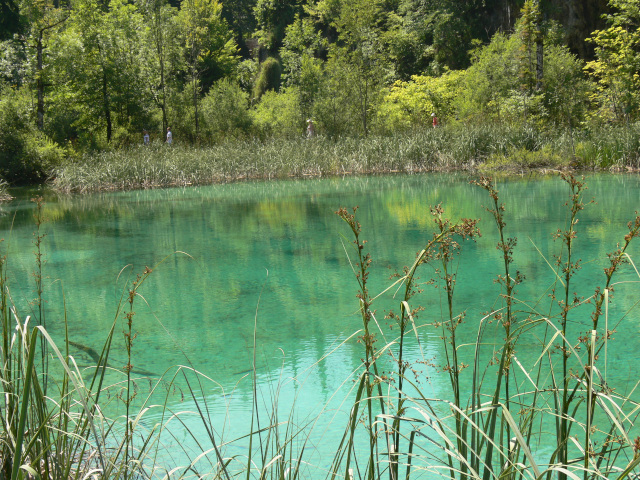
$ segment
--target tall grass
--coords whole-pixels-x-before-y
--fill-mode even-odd
[[[404,336],[413,329],[402,328],[406,317],[415,329],[415,318],[420,309],[414,289],[416,272],[429,267],[435,276],[423,285],[436,286],[444,292],[442,315],[431,322],[441,331],[442,347],[445,357],[434,368],[451,380],[447,398],[429,398],[417,384],[408,385],[407,365],[400,361],[393,380],[376,376],[375,381],[388,385],[389,391],[397,390],[397,396],[385,396],[385,404],[396,413],[390,414],[380,408],[374,420],[369,417],[362,419],[373,443],[388,436],[394,438],[393,447],[376,459],[376,479],[386,474],[392,479],[404,477],[479,479],[553,478],[566,479],[624,478],[635,472],[640,461],[640,437],[635,422],[640,406],[634,398],[624,396],[609,387],[600,354],[610,340],[611,331],[599,322],[604,306],[611,301],[613,277],[625,264],[638,274],[625,252],[630,243],[640,233],[640,216],[629,223],[629,231],[611,253],[601,279],[595,282],[594,294],[586,299],[575,298],[570,281],[580,268],[574,246],[585,185],[572,176],[563,176],[569,188],[568,225],[555,235],[562,245],[561,253],[548,264],[555,267],[557,280],[546,315],[540,305],[543,296],[532,304],[519,297],[516,289],[524,280],[513,264],[513,253],[518,240],[507,237],[506,208],[499,200],[499,193],[488,178],[476,183],[489,192],[491,213],[497,226],[500,240],[496,246],[505,268],[495,279],[502,288],[501,304],[480,321],[475,344],[461,345],[456,338],[457,331],[464,326],[464,312],[456,314],[453,306],[456,274],[452,269],[452,259],[461,246],[455,239],[473,237],[476,223],[468,220],[453,223],[445,218],[441,206],[431,210],[437,229],[429,243],[392,286],[404,285],[405,295],[399,299],[402,315],[389,315],[400,321],[399,337],[364,357],[380,358],[380,351],[394,348],[401,359]],[[518,358],[517,353],[522,336],[539,338],[539,356],[533,365],[524,365]],[[490,339],[484,338],[487,322],[499,323],[504,333],[503,343],[487,356],[484,346]],[[591,324],[584,333],[570,326],[570,318],[585,317],[584,310],[591,311]],[[345,209],[338,214],[351,225],[360,259],[363,241],[355,219],[345,217]],[[374,311],[375,302],[363,302],[359,292],[360,306]],[[372,365],[363,365],[363,376],[371,377]],[[361,276],[359,271],[356,279],[361,286]]]
[[[574,297],[572,283],[581,266],[575,240],[581,234],[579,221],[586,185],[567,174],[567,224],[556,233],[560,253],[553,259],[540,258],[556,273],[551,297],[542,291],[537,299],[522,298],[517,290],[525,282],[514,261],[517,239],[509,235],[508,210],[491,180],[483,177],[474,184],[486,191],[490,224],[473,219],[449,220],[442,205],[430,208],[434,229],[410,264],[392,276],[386,291],[394,292],[396,305],[386,315],[394,330],[386,330],[376,310],[384,292],[370,293],[369,267],[375,256],[368,248],[356,209],[341,208],[336,212],[347,226],[344,245],[355,279],[357,304],[362,324],[354,335],[362,346],[362,364],[356,372],[343,435],[331,445],[335,456],[322,467],[305,462],[311,433],[320,417],[298,423],[295,405],[284,415],[280,403],[281,379],[274,381],[267,393],[259,391],[255,361],[250,376],[254,388],[250,429],[239,439],[226,439],[212,419],[206,393],[219,387],[188,362],[171,369],[158,378],[141,379],[135,372],[135,314],[145,288],[150,288],[161,264],[130,277],[95,365],[83,372],[69,353],[69,332],[60,349],[42,324],[35,325],[11,302],[5,257],[0,258],[1,385],[3,396],[0,448],[1,478],[110,479],[152,478],[341,479],[388,479],[437,478],[492,480],[541,479],[622,479],[636,474],[640,460],[640,432],[635,423],[640,407],[631,387],[627,396],[610,388],[602,352],[612,340],[610,326],[619,320],[608,317],[617,275],[623,268],[639,276],[626,250],[640,233],[640,216],[630,221],[627,233],[611,251],[600,279],[594,279],[594,294],[588,298]],[[500,269],[494,279],[502,291],[493,309],[472,322],[457,307],[458,258],[480,233],[479,228],[497,228]],[[416,348],[419,365],[446,379],[447,392],[434,399],[420,383],[425,378],[405,351],[408,341]],[[442,344],[442,357],[430,360],[422,345],[423,329],[436,329]],[[124,368],[113,368],[109,362],[110,349],[116,341],[124,341],[128,359]],[[193,405],[190,413],[172,410],[170,392],[177,388]],[[167,460],[168,442],[183,449],[180,465]],[[538,350],[529,364],[517,355],[522,348],[531,348],[533,342]],[[111,402],[116,402],[124,414],[111,419],[105,414]],[[433,298],[440,299],[441,308],[423,308]],[[194,430],[187,416],[202,423],[200,434]],[[489,335],[488,323],[499,326],[496,339]],[[463,341],[470,328],[476,341]],[[38,360],[43,350],[51,361]],[[153,412],[153,422],[144,421]],[[194,447],[186,446],[185,435]],[[150,385],[145,393],[140,384]]]
[[[320,136],[310,139],[239,140],[211,147],[196,148],[177,144],[169,147],[160,143],[88,155],[68,161],[53,172],[53,186],[60,191],[77,192],[96,190],[130,189],[205,184],[257,178],[265,179],[274,178],[396,172],[418,172],[434,170],[478,168],[489,169],[553,168],[614,169],[640,166],[640,124],[621,127],[610,127],[577,132],[543,131],[530,126],[486,125],[468,126],[454,125],[437,129],[421,130],[390,136],[371,136],[364,138],[341,137],[333,140]]]

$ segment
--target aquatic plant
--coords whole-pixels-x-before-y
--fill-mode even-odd
[[[578,243],[585,185],[579,178],[563,176],[568,188],[567,224],[554,234],[559,249],[554,259],[540,258],[555,273],[551,296],[541,291],[538,298],[524,298],[519,291],[525,281],[513,259],[518,239],[509,236],[509,212],[491,178],[481,178],[473,183],[487,192],[489,220],[482,228],[497,228],[499,238],[496,247],[500,270],[494,278],[501,291],[492,309],[471,322],[459,308],[456,288],[458,259],[465,254],[466,244],[479,236],[479,220],[449,220],[442,205],[435,205],[428,214],[434,225],[411,263],[393,276],[383,293],[371,293],[370,267],[375,257],[370,253],[356,209],[340,208],[336,213],[347,226],[344,245],[356,283],[357,307],[361,323],[343,343],[358,339],[363,351],[361,364],[347,382],[353,380],[342,437],[333,445],[335,456],[319,466],[305,462],[312,431],[325,412],[299,422],[294,404],[283,414],[280,399],[283,378],[275,379],[264,392],[258,383],[255,357],[257,333],[253,337],[254,359],[248,374],[252,383],[251,427],[239,438],[224,438],[224,428],[211,420],[208,392],[225,390],[197,370],[185,355],[185,364],[162,372],[140,372],[134,365],[135,314],[144,307],[142,288],[153,288],[152,279],[163,262],[128,279],[100,353],[70,337],[67,330],[61,350],[42,324],[33,326],[12,301],[4,256],[0,258],[1,384],[3,402],[0,430],[1,478],[168,478],[352,479],[446,478],[488,480],[544,479],[621,479],[637,473],[640,462],[640,432],[635,424],[640,405],[633,391],[625,395],[611,387],[601,355],[611,341],[613,320],[609,312],[618,273],[625,269],[639,276],[626,251],[640,232],[640,215],[630,222],[625,236],[609,255],[602,276],[588,299],[573,295],[574,276],[580,274]],[[445,377],[448,394],[432,399],[420,382],[430,375]],[[435,331],[442,344],[442,358],[429,359],[422,345],[424,331]],[[122,328],[127,356],[125,367],[109,363],[118,328]],[[395,292],[393,306],[386,314],[391,331],[382,325],[376,312],[388,292]],[[81,370],[69,352],[71,344],[90,356],[95,364]],[[50,358],[48,369],[40,373],[38,360],[43,339]],[[538,348],[531,365],[517,355],[522,348]],[[107,413],[117,403],[125,413],[110,419]],[[417,350],[417,360],[405,352],[409,341]],[[190,420],[197,418],[204,431],[196,431]],[[189,399],[190,409],[173,407]],[[259,304],[254,321],[254,333],[258,330]],[[179,448],[180,462],[170,457]],[[475,342],[460,341],[472,333]],[[179,339],[170,338],[179,350]]]
[[[93,190],[114,190],[207,184],[241,180],[395,172],[409,173],[422,171],[483,168],[483,172],[508,169],[519,171],[534,168],[557,169],[563,170],[568,168],[603,169],[638,168],[640,164],[640,123],[623,127],[599,128],[592,131],[544,131],[528,125],[519,126],[494,124],[474,125],[452,125],[437,129],[421,130],[390,136],[371,135],[366,138],[341,137],[332,139],[319,135],[309,140],[302,137],[291,139],[275,138],[263,142],[257,139],[230,141],[216,146],[197,148],[177,144],[169,149],[159,143],[100,153],[69,160],[53,172],[52,186],[63,192],[81,192]]]
[[[379,453],[376,468],[387,472],[390,479],[426,474],[459,479],[528,478],[626,478],[640,463],[638,452],[638,431],[634,421],[639,405],[635,399],[615,392],[608,385],[597,355],[610,340],[611,330],[597,326],[603,305],[611,301],[611,278],[629,260],[624,251],[640,230],[640,216],[632,222],[621,246],[609,254],[609,265],[604,269],[605,287],[597,287],[593,296],[585,300],[572,295],[571,279],[579,269],[580,262],[575,255],[575,242],[584,183],[567,174],[564,178],[570,190],[568,226],[555,235],[564,245],[555,259],[557,289],[553,290],[547,315],[537,301],[530,303],[518,296],[516,288],[525,280],[518,271],[513,272],[513,252],[517,245],[517,239],[506,237],[505,209],[491,180],[485,178],[475,182],[489,193],[492,205],[487,208],[494,218],[500,238],[497,248],[502,257],[504,272],[496,277],[502,288],[501,303],[481,320],[474,345],[459,345],[456,340],[456,330],[464,324],[464,313],[453,314],[455,276],[448,267],[454,244],[449,236],[440,237],[433,246],[436,253],[427,256],[424,249],[418,255],[418,261],[397,280],[410,290],[414,268],[422,262],[432,265],[437,277],[427,283],[443,289],[446,293],[443,317],[432,321],[440,331],[446,362],[431,367],[450,378],[450,397],[429,399],[415,382],[399,391],[396,414],[386,414],[381,408],[365,430],[374,438],[391,436],[394,440],[387,453]],[[539,338],[540,358],[532,365],[523,365],[516,354],[520,338]],[[569,328],[569,316],[595,302],[591,328],[585,336]],[[504,341],[489,355],[483,353],[487,322],[502,324]],[[418,312],[418,296],[413,293],[400,302],[402,312]],[[402,343],[405,332],[402,328],[398,338],[380,347],[371,355],[380,359],[380,353]],[[436,232],[443,232],[443,226],[451,225],[439,207],[435,211]],[[408,382],[406,365],[399,361],[396,376]],[[388,385],[390,392],[397,386],[387,376],[374,378],[378,383]],[[550,434],[557,447],[547,448]],[[586,345],[586,353],[580,354],[579,344]],[[406,448],[400,448],[400,438],[404,439]],[[345,445],[344,450],[354,449],[355,445]],[[470,373],[464,372],[471,362]],[[402,424],[406,430],[399,436]]]

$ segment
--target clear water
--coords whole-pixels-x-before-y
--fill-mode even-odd
[[[468,176],[440,174],[259,182],[176,189],[65,196],[45,194],[44,255],[46,326],[58,343],[64,338],[63,296],[71,339],[99,352],[114,321],[116,333],[110,363],[116,370],[126,363],[123,335],[125,321],[115,316],[127,285],[148,266],[155,270],[140,289],[135,305],[133,363],[136,375],[151,373],[152,382],[139,381],[140,399],[148,394],[149,386],[164,374],[168,382],[180,364],[195,368],[216,382],[205,382],[204,393],[217,434],[227,441],[249,431],[252,387],[249,374],[255,354],[259,386],[267,403],[278,394],[281,414],[286,416],[296,402],[295,419],[299,426],[325,408],[323,419],[315,428],[322,440],[310,449],[324,457],[344,428],[350,404],[341,402],[353,387],[352,373],[360,368],[364,350],[354,334],[360,327],[356,283],[347,254],[353,254],[349,228],[333,213],[340,207],[360,206],[357,216],[372,259],[369,290],[374,297],[392,283],[388,275],[411,263],[434,232],[428,206],[442,203],[449,218],[481,218],[482,238],[464,243],[457,265],[456,312],[466,311],[465,329],[459,329],[460,343],[474,343],[482,314],[500,305],[499,286],[493,281],[500,268],[495,224],[482,206],[490,203],[485,191],[469,184]],[[566,227],[568,186],[558,178],[532,176],[496,182],[506,208],[507,234],[518,237],[514,266],[527,277],[518,295],[541,312],[550,310],[549,289],[554,281],[553,258],[562,248],[551,234]],[[589,175],[585,200],[596,199],[579,215],[577,253],[584,261],[574,284],[577,295],[590,296],[596,286],[603,284],[606,255],[621,241],[640,204],[640,177],[624,175]],[[21,191],[16,200],[0,206],[0,247],[8,256],[8,269],[13,299],[23,315],[32,315],[34,255],[33,192]],[[618,322],[615,347],[607,350],[607,380],[623,393],[634,387],[637,357],[638,314],[638,276],[628,267],[620,276],[609,318],[612,325]],[[185,382],[178,382],[178,388],[158,389],[152,403],[166,402],[173,411],[196,408]],[[419,320],[426,324],[440,319],[445,309],[439,291],[427,286],[417,301],[426,307]],[[447,377],[423,366],[423,389],[435,398],[445,397]],[[425,358],[442,358],[440,331],[428,326],[420,331]],[[377,318],[388,340],[395,338],[383,316],[391,309],[399,310],[391,290],[376,299]],[[522,339],[517,355],[525,363],[540,353],[538,338]],[[570,321],[574,338],[588,329],[590,309]],[[188,437],[177,424],[165,447],[185,446]],[[490,324],[485,332],[485,349],[502,340],[503,333]],[[91,365],[91,356],[74,346],[71,352],[81,367]],[[420,359],[416,343],[409,344],[409,357]],[[150,412],[144,419],[150,426],[161,414]],[[628,251],[633,259],[638,259],[639,241]],[[462,358],[471,358],[473,347],[461,349]],[[423,281],[433,276],[433,269],[423,270]],[[331,459],[309,460],[326,467]],[[114,400],[110,407],[117,413],[119,403]]]

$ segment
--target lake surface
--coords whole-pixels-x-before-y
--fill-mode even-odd
[[[131,281],[148,266],[154,270],[139,291],[135,305],[133,359],[134,370],[170,380],[178,364],[193,367],[217,383],[207,382],[204,393],[218,434],[227,441],[249,431],[252,389],[249,373],[255,354],[258,386],[267,402],[278,394],[283,413],[297,405],[295,419],[301,424],[324,408],[327,421],[316,427],[322,438],[335,438],[345,427],[349,405],[340,403],[353,387],[353,373],[360,368],[364,350],[355,333],[363,326],[358,311],[357,284],[347,255],[353,256],[349,227],[334,213],[340,207],[360,206],[357,213],[372,261],[369,289],[373,297],[391,285],[390,274],[410,264],[435,231],[428,207],[441,203],[450,219],[479,218],[482,237],[462,243],[462,252],[455,264],[458,276],[454,309],[467,314],[460,342],[473,344],[482,314],[500,306],[500,289],[493,279],[501,272],[495,223],[484,208],[490,197],[464,174],[426,175],[274,181],[176,189],[63,196],[45,193],[44,249],[46,327],[56,341],[64,339],[64,299],[71,340],[99,352],[114,321],[116,325],[111,364],[116,368],[127,363],[123,337],[125,320],[115,316]],[[563,245],[551,235],[567,226],[569,187],[557,177],[530,176],[495,182],[506,208],[506,235],[518,237],[513,265],[527,278],[517,291],[528,307],[553,314],[549,293],[555,278],[552,266]],[[591,175],[586,178],[585,202],[595,198],[580,215],[575,251],[584,261],[574,284],[577,296],[589,296],[603,282],[607,256],[625,236],[626,225],[640,208],[640,177],[633,175]],[[16,200],[0,206],[0,247],[8,256],[7,269],[14,301],[23,316],[33,314],[30,302],[34,299],[34,192],[20,191]],[[636,339],[639,332],[637,275],[628,266],[616,279],[620,282],[610,312],[610,325],[617,325],[617,346],[607,351],[607,380],[623,393],[634,386],[639,355]],[[418,322],[424,324],[442,320],[445,310],[441,291],[425,284],[425,291],[414,300],[425,307]],[[437,359],[443,354],[439,329],[421,328],[422,356],[415,342],[409,346],[409,356]],[[400,310],[392,288],[373,302],[381,329],[379,344],[396,338],[383,316],[391,309]],[[172,410],[195,408],[187,388],[181,384],[157,394],[160,402],[166,396]],[[436,398],[444,396],[448,378],[424,366],[424,389]],[[522,340],[517,354],[523,362],[540,353],[538,339]],[[590,309],[570,321],[575,338],[588,329]],[[485,331],[485,349],[501,343],[503,334],[494,324]],[[81,368],[93,364],[85,350],[74,347],[73,354]],[[639,259],[640,241],[628,251],[633,260]],[[188,441],[186,435],[176,434],[166,445]],[[424,283],[436,274],[428,266],[421,275]],[[474,353],[471,347],[460,350],[463,358]]]

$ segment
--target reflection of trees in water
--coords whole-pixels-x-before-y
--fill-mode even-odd
[[[127,276],[168,257],[141,292],[149,306],[140,307],[134,322],[138,333],[135,365],[154,372],[186,361],[179,345],[194,364],[222,381],[234,382],[234,373],[248,368],[252,354],[254,317],[258,318],[259,359],[279,369],[278,349],[282,347],[294,375],[310,357],[319,358],[336,338],[345,338],[358,328],[356,288],[343,247],[339,223],[333,212],[341,206],[360,206],[358,216],[373,259],[370,284],[374,296],[390,284],[389,274],[412,262],[433,231],[428,207],[442,202],[447,216],[481,218],[482,237],[474,243],[464,243],[457,270],[456,312],[466,312],[465,342],[473,344],[481,314],[496,306],[499,290],[493,281],[500,261],[488,214],[482,207],[489,203],[485,192],[468,184],[468,174],[406,175],[256,182],[188,188],[67,196],[49,195],[45,209],[45,273],[49,278],[46,294],[52,333],[60,339],[63,285],[71,333],[95,349],[110,326]],[[522,177],[495,182],[506,205],[507,234],[519,237],[513,265],[527,277],[518,290],[520,298],[541,310],[550,308],[546,290],[555,277],[547,262],[561,247],[550,235],[565,224],[567,187],[555,177]],[[578,255],[585,259],[576,290],[579,295],[590,295],[600,278],[606,252],[612,250],[637,206],[637,177],[604,175],[587,178],[587,200],[593,195],[599,202],[585,208],[578,226]],[[9,252],[9,274],[15,279],[16,297],[26,312],[31,293],[33,207],[27,196],[0,207],[2,228],[8,232],[12,224],[10,245],[1,246]],[[333,380],[359,365],[359,349],[348,348],[341,372],[324,371],[337,362],[329,359],[318,366],[318,385],[330,385]],[[428,309],[419,316],[422,324],[440,319],[440,292],[428,289],[414,300]],[[392,337],[383,318],[386,311],[399,308],[391,290],[374,302],[381,327]],[[628,288],[618,288],[612,311],[619,318],[635,301]],[[500,332],[490,325],[484,335],[488,352],[501,339]],[[575,331],[584,330],[589,314],[574,319]],[[114,356],[121,359],[124,346],[120,339],[114,343]],[[426,326],[421,334],[434,342],[434,331]],[[622,338],[635,333],[627,326],[620,328]],[[526,341],[517,355],[526,355]],[[131,265],[118,279],[121,267]]]

